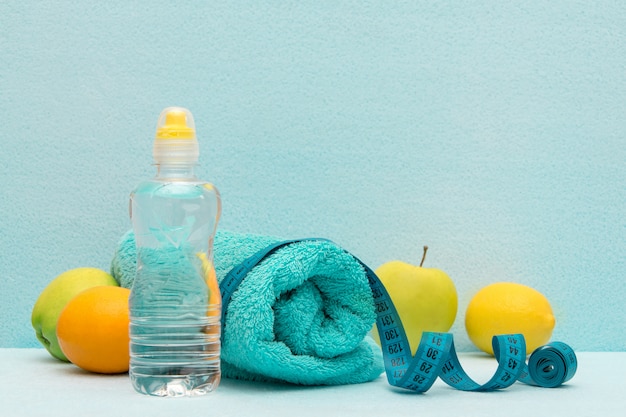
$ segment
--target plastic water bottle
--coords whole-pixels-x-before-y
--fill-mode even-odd
[[[188,396],[205,394],[216,389],[220,380],[220,331],[221,298],[212,262],[212,244],[221,210],[220,195],[214,186],[195,177],[194,168],[198,161],[199,151],[192,114],[186,108],[169,107],[161,113],[157,127],[153,153],[157,171],[155,178],[138,185],[131,195],[130,209],[137,250],[137,273],[130,295],[130,378],[135,389],[141,393],[158,396]]]

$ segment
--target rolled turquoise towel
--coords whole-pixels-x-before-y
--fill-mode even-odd
[[[278,381],[307,385],[335,385],[367,382],[376,378],[384,372],[381,350],[368,335],[376,319],[372,294],[364,270],[358,261],[343,249],[328,241],[312,240],[290,244],[272,253],[251,270],[232,297],[227,312],[222,345],[222,372],[225,377],[261,381]],[[214,261],[217,277],[220,282],[232,268],[260,250],[283,239],[265,236],[217,231],[214,242]],[[124,288],[132,286],[136,265],[136,255],[133,232],[128,232],[121,239],[111,265],[111,273]]]

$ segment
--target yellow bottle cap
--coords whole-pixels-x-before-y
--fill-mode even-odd
[[[170,107],[163,111],[159,121],[159,125],[157,126],[156,139],[194,139],[196,138],[193,118],[188,110],[177,107]]]
[[[198,143],[196,139],[195,126],[193,117],[190,111],[181,107],[168,107],[162,111],[158,121],[153,150],[153,156],[156,163],[178,163],[183,164],[194,163],[198,161],[199,153]]]

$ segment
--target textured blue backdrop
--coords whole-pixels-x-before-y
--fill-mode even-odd
[[[0,4],[0,238],[0,347],[37,347],[29,316],[38,294],[58,273],[82,265],[107,269],[117,240],[129,227],[128,194],[137,182],[152,175],[151,143],[159,111],[170,105],[186,106],[194,113],[201,143],[200,176],[215,183],[224,198],[222,229],[289,237],[330,237],[373,267],[395,258],[418,263],[424,243],[431,247],[426,265],[445,269],[457,284],[460,300],[454,332],[462,351],[471,349],[463,327],[464,311],[473,293],[486,284],[505,280],[531,285],[549,297],[558,319],[554,336],[580,350],[626,350],[624,299],[626,292],[626,5],[621,1],[486,2],[374,1],[332,2],[189,2],[176,6],[164,1],[119,1],[93,2],[20,0]]]

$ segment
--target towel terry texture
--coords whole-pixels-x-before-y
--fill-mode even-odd
[[[334,385],[366,382],[377,378],[384,370],[381,350],[367,334],[376,320],[372,295],[364,269],[353,256],[331,242],[310,240],[293,243],[274,251],[252,269],[231,298],[224,325],[222,353],[222,374],[226,377],[259,381],[284,382],[307,385]],[[214,241],[214,261],[217,277],[220,282],[232,268],[265,247],[282,240],[266,236],[218,231]],[[111,265],[111,273],[123,287],[131,288],[136,269],[136,252],[133,232],[129,231],[121,238]]]

